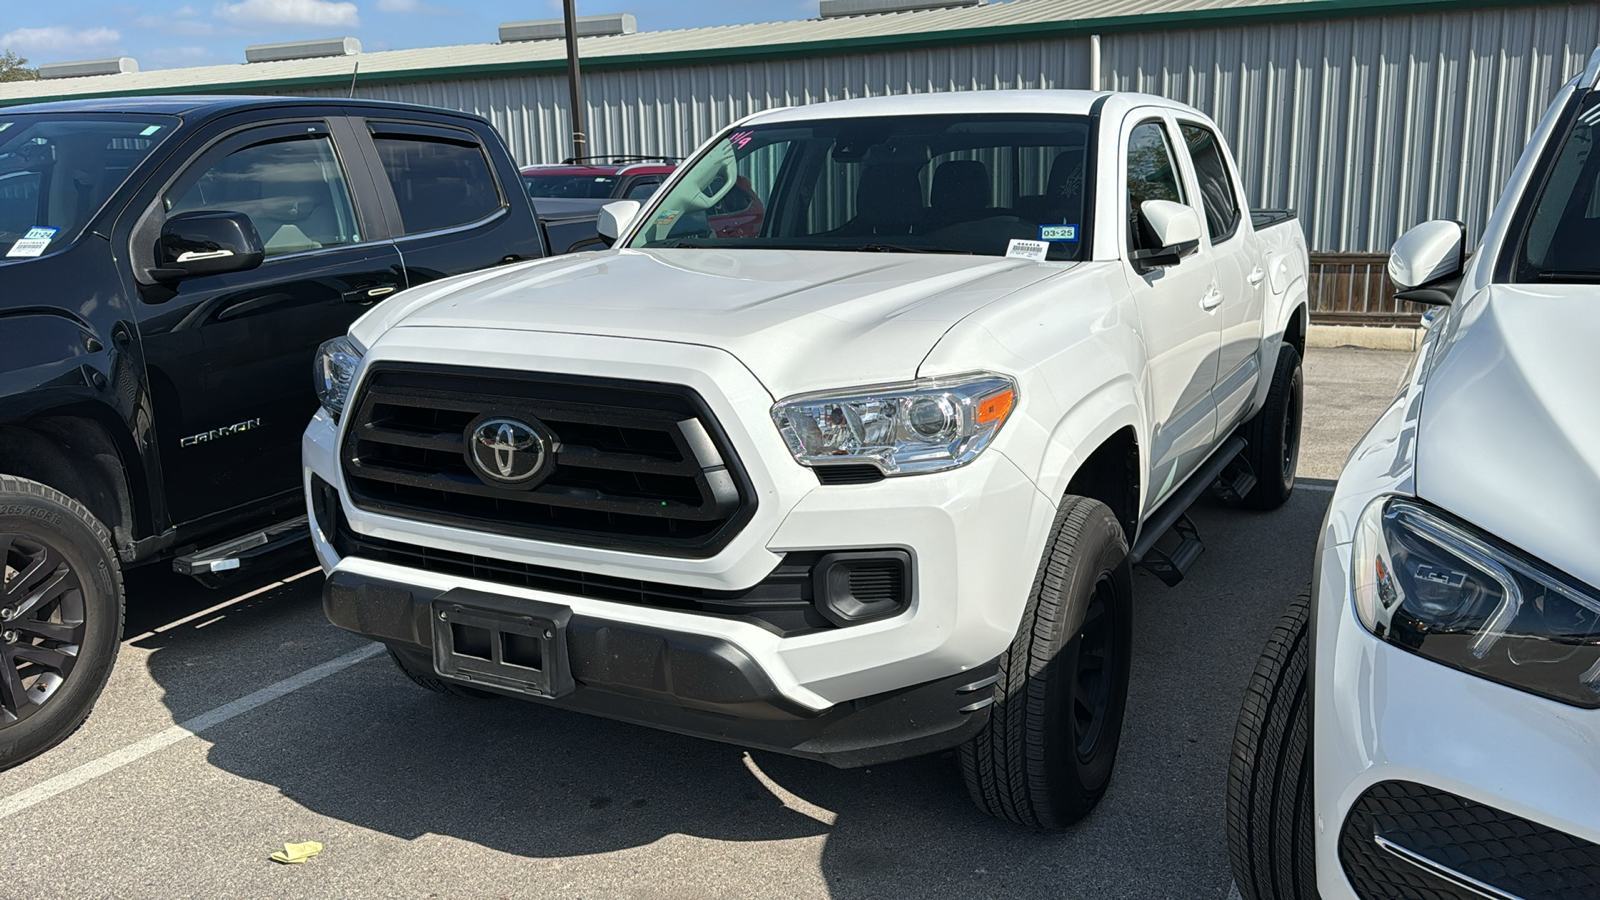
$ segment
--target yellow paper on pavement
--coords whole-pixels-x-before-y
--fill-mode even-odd
[[[321,843],[313,841],[299,843],[285,843],[283,851],[275,852],[269,857],[276,862],[286,864],[299,864],[320,853],[324,847]]]

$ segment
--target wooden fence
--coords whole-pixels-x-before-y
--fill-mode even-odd
[[[1312,253],[1310,259],[1309,293],[1311,319],[1315,324],[1417,325],[1426,306],[1396,301],[1394,288],[1386,273],[1388,254],[1356,254]]]

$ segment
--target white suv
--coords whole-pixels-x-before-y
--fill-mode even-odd
[[[602,221],[617,248],[441,281],[390,299],[318,356],[324,408],[305,434],[306,485],[332,622],[384,642],[415,681],[446,692],[489,691],[852,767],[960,746],[972,794],[987,811],[1035,826],[1061,826],[1083,816],[1105,791],[1116,753],[1129,674],[1132,563],[1143,562],[1174,582],[1201,547],[1184,509],[1210,487],[1258,509],[1279,506],[1292,490],[1299,433],[1307,258],[1302,234],[1290,214],[1248,212],[1230,156],[1204,115],[1153,96],[1064,92],[998,92],[852,101],[757,114],[711,140],[649,203],[613,203]],[[759,197],[763,220],[730,232],[717,226],[716,208],[736,184]]]
[[[1582,76],[1565,87],[1539,126],[1469,265],[1460,223],[1430,221],[1398,241],[1388,270],[1406,299],[1441,305],[1400,395],[1349,457],[1323,528],[1311,593],[1295,602],[1268,642],[1241,713],[1229,782],[1228,825],[1235,876],[1245,900],[1420,897],[1573,900],[1600,896],[1600,420],[1595,397],[1600,380],[1600,152],[1600,52]]]

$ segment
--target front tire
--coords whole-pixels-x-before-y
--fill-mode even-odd
[[[1309,591],[1296,598],[1270,636],[1247,690],[1236,730],[1229,775],[1226,810],[1229,850],[1233,873],[1243,900],[1317,900],[1312,782],[1311,713],[1308,672],[1310,658]]]
[[[1109,784],[1118,748],[1129,682],[1132,635],[1131,573],[1126,536],[1114,513],[1097,500],[1068,496],[1062,505],[1026,606],[1019,635],[1001,658],[991,717],[983,730],[960,748],[960,762],[972,801],[990,815],[1035,828],[1063,828],[1083,818],[1097,805]]]
[[[1240,431],[1248,444],[1243,454],[1257,478],[1257,483],[1241,502],[1244,507],[1264,511],[1277,509],[1285,504],[1292,494],[1298,465],[1303,417],[1304,389],[1301,357],[1293,345],[1285,344],[1280,347],[1272,382],[1265,405]]]
[[[0,771],[22,763],[61,743],[83,724],[107,682],[120,645],[124,603],[121,571],[107,530],[84,506],[44,484],[11,476],[0,476]]]

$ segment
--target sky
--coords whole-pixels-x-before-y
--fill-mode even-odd
[[[121,56],[136,57],[141,70],[243,62],[246,45],[315,38],[355,36],[367,51],[496,42],[498,23],[561,17],[561,0],[225,0],[145,0],[141,2],[97,2],[93,0],[0,0],[0,53],[9,50],[28,58],[32,64]],[[629,12],[637,17],[640,31],[813,18],[817,15],[817,0],[577,0],[578,15]]]

